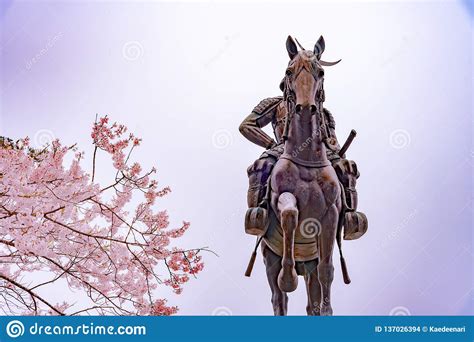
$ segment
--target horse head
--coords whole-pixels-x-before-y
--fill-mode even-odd
[[[323,93],[324,71],[323,66],[329,66],[337,64],[341,60],[334,62],[326,62],[320,59],[325,47],[324,38],[321,36],[315,44],[313,51],[305,49],[289,35],[286,42],[287,51],[290,58],[286,72],[285,78],[282,82],[281,87],[289,101],[293,102],[296,114],[301,114],[305,113],[315,114],[318,109],[317,104],[323,100]],[[301,50],[298,51],[297,43]]]

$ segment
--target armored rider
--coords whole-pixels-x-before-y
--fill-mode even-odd
[[[249,187],[247,197],[249,211],[257,207],[267,207],[267,185],[273,167],[283,152],[284,146],[283,136],[287,111],[287,107],[283,95],[262,100],[242,122],[239,129],[244,137],[265,149],[261,156],[247,169],[249,180]],[[367,229],[368,224],[365,214],[357,211],[357,194],[355,186],[359,173],[355,162],[346,159],[344,154],[340,157],[339,152],[341,148],[338,142],[335,131],[335,121],[330,111],[323,107],[321,122],[321,129],[327,151],[327,156],[335,170],[339,180],[343,186],[344,190],[343,197],[345,205],[344,239],[349,240],[356,239],[363,235]],[[275,138],[271,137],[261,129],[271,123]],[[285,77],[280,84],[280,88],[284,93],[285,87]],[[319,94],[324,102],[324,90]]]

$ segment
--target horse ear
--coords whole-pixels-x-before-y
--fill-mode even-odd
[[[321,56],[325,49],[325,42],[323,36],[320,36],[320,37],[316,43],[314,47],[314,53],[317,57],[319,60],[321,57]]]
[[[286,41],[286,46],[290,59],[293,59],[298,53],[297,47],[296,44],[291,36],[288,36],[287,40]]]

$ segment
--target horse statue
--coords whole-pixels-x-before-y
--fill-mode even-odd
[[[257,243],[246,273],[249,277],[254,263],[258,244],[262,244],[262,252],[268,280],[272,293],[272,304],[275,315],[287,315],[288,293],[294,291],[298,284],[298,275],[304,276],[307,291],[308,301],[306,310],[308,315],[332,315],[331,298],[331,286],[334,274],[333,260],[332,256],[336,239],[339,246],[342,227],[347,209],[346,193],[340,179],[342,174],[352,174],[353,186],[358,173],[353,162],[343,159],[333,164],[328,158],[328,118],[323,107],[324,97],[324,66],[334,65],[339,62],[325,62],[320,59],[325,46],[323,36],[319,38],[312,51],[306,50],[298,43],[300,51],[290,35],[285,43],[290,60],[284,78],[280,87],[283,91],[283,97],[275,106],[274,122],[283,122],[279,134],[281,142],[276,160],[270,171],[266,170],[267,178],[264,199],[260,205],[248,210],[246,216],[246,232],[258,236]],[[352,232],[347,232],[347,239],[359,238],[367,229],[367,221],[364,214],[356,212],[356,222]],[[337,156],[342,157],[356,134],[353,130],[343,147],[337,149]],[[348,284],[350,280],[342,253],[339,247],[344,282]],[[345,162],[341,170],[353,167],[352,172],[338,174],[336,164]],[[259,116],[255,125],[261,127],[265,120]],[[241,132],[250,138],[250,132],[242,125]],[[267,148],[274,149],[277,144],[269,141]]]

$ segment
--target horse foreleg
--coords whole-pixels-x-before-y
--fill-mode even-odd
[[[320,261],[318,267],[318,274],[322,292],[321,305],[321,315],[332,315],[333,311],[331,305],[331,286],[334,276],[334,269],[332,259],[334,244],[336,235],[338,216],[338,210],[335,204],[328,208],[328,210],[322,223],[322,230],[319,236],[319,242],[320,249],[319,253],[320,257]]]
[[[294,239],[295,233],[298,223],[298,210],[295,196],[289,192],[285,192],[280,195],[278,199],[278,210],[280,214],[280,220],[283,233],[283,252],[281,264],[282,266],[278,278],[278,285],[281,290],[285,292],[293,292],[297,287],[297,274],[295,269],[294,250]]]
[[[317,260],[312,260],[314,261],[305,262],[305,267],[306,271],[305,275],[305,279],[308,301],[306,309],[308,315],[310,316],[314,315],[319,316],[320,314],[321,292],[321,288],[318,277],[318,270],[317,268],[318,264]]]
[[[288,301],[288,297],[286,293],[280,290],[279,286],[277,281],[279,273],[281,269],[281,257],[277,255],[272,251],[266,245],[264,241],[262,241],[262,253],[264,262],[266,269],[267,278],[271,289],[272,294],[271,301],[275,317],[276,316],[283,316],[287,314]]]

